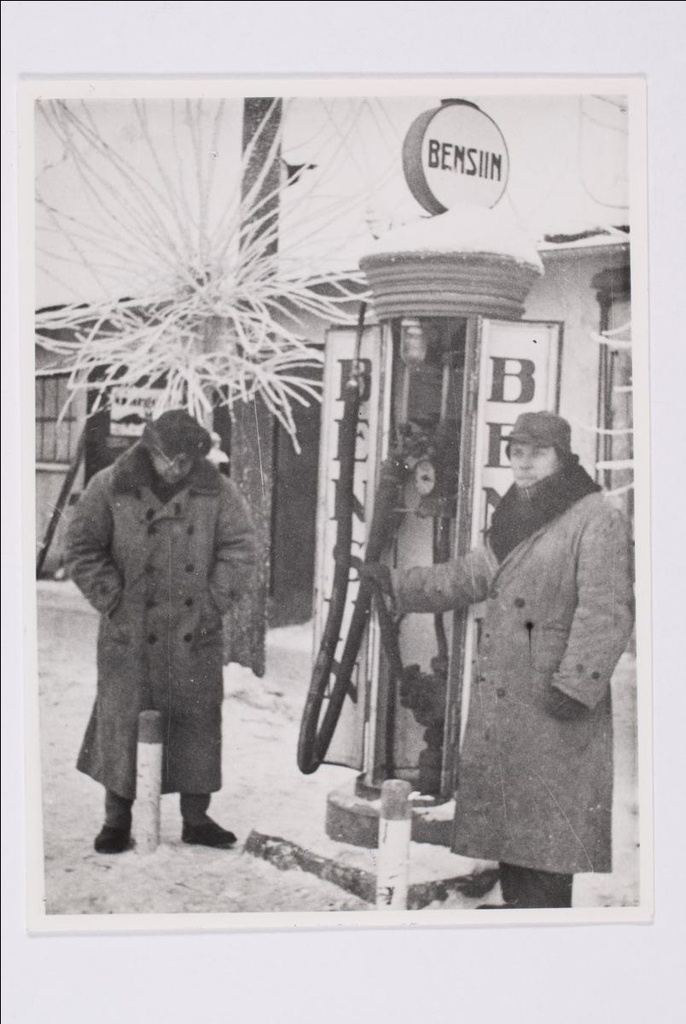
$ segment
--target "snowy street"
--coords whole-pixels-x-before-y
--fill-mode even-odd
[[[71,583],[49,581],[38,584],[38,626],[46,899],[48,914],[294,912],[373,909],[368,903],[315,876],[300,870],[283,870],[241,851],[251,831],[282,838],[340,863],[374,873],[374,852],[330,841],[323,831],[327,793],[355,777],[348,769],[324,767],[310,777],[299,774],[295,759],[298,728],[311,666],[311,626],[303,625],[272,630],[268,636],[267,673],[262,680],[236,665],[225,670],[224,739],[224,788],[213,797],[210,814],[240,837],[238,846],[230,852],[183,845],[177,795],[163,797],[161,843],[156,853],[146,857],[133,851],[110,857],[95,854],[92,841],[102,825],[103,790],[74,767],[95,692],[95,646],[97,618]],[[632,657],[626,655],[614,679],[616,764],[614,841],[615,873],[576,876],[574,906],[636,906],[638,897],[635,725],[635,687]],[[473,864],[440,848],[412,843],[410,881],[468,874]],[[471,909],[483,900],[454,894],[430,909]]]

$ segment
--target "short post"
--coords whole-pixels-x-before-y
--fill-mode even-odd
[[[153,853],[159,844],[160,824],[160,807],[163,743],[162,717],[159,711],[147,710],[139,713],[137,756],[137,780],[135,814],[136,851],[140,853],[147,854]]]
[[[377,874],[376,909],[407,910],[409,858],[412,816],[412,810],[410,802],[411,784],[402,780],[387,780],[382,785]]]

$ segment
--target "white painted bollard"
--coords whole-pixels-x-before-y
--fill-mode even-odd
[[[136,851],[145,854],[153,853],[159,844],[160,824],[160,808],[163,744],[162,718],[159,712],[150,710],[139,713],[137,756],[137,780],[135,810]]]
[[[406,910],[407,906],[409,859],[412,816],[412,810],[409,799],[412,788],[408,782],[401,780],[387,780],[382,785],[377,872],[376,909]]]

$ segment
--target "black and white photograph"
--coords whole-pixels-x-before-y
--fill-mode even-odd
[[[289,922],[362,925],[647,921],[652,917],[649,576],[645,88],[640,79],[569,79],[270,82],[34,82],[23,84],[22,115],[30,195],[34,409],[26,434],[35,440],[34,514],[37,627],[30,749],[36,775],[29,919],[35,931],[282,927]]]
[[[15,1024],[415,1023],[563,1024],[681,1020],[684,999],[683,608],[683,224],[684,5],[671,3],[413,2],[49,2],[2,0],[2,298],[2,1016]]]

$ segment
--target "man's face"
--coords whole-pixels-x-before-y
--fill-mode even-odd
[[[555,448],[551,446],[546,447],[522,443],[512,443],[510,447],[510,460],[516,486],[524,488],[531,486],[556,472],[561,465]]]
[[[156,474],[166,483],[172,485],[178,483],[188,475],[193,467],[193,459],[183,452],[170,459],[161,449],[157,448],[150,451],[150,457]]]

